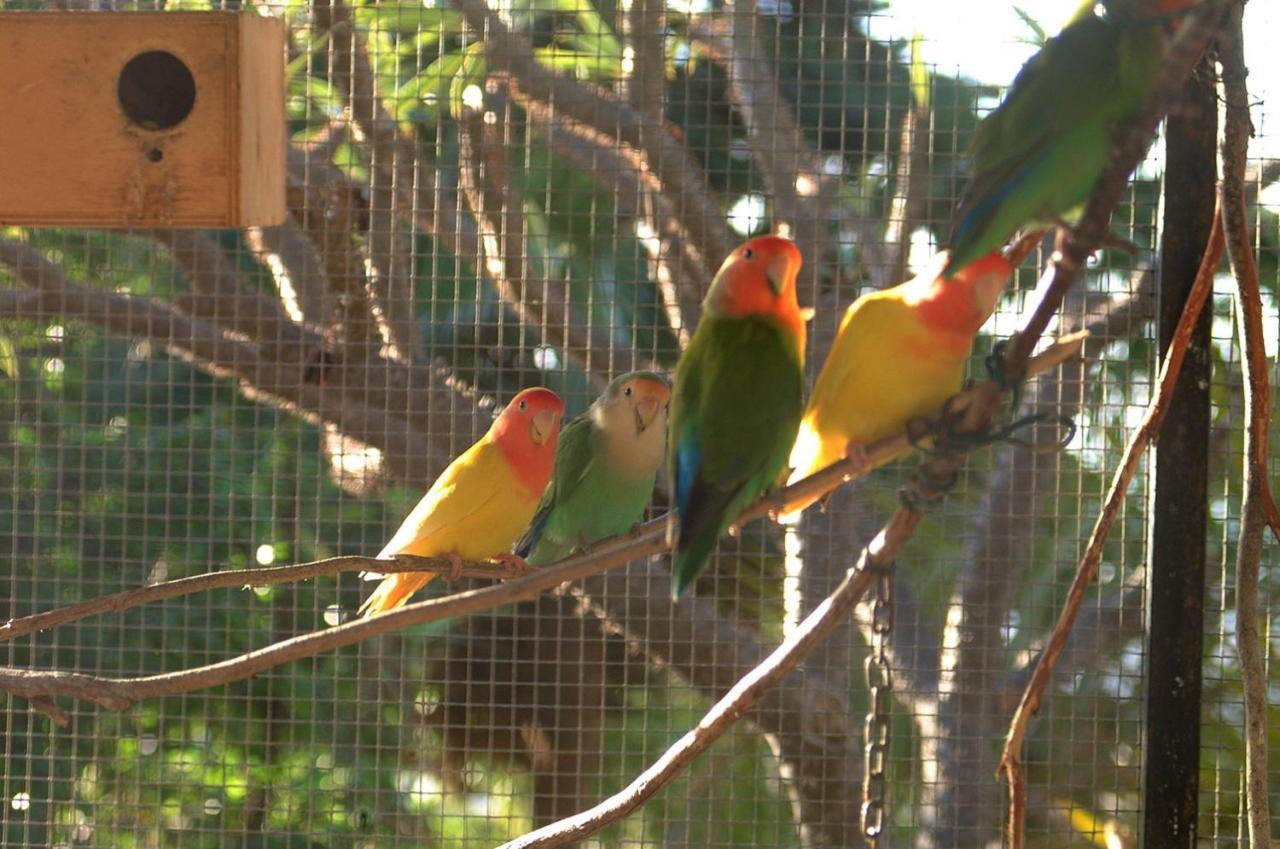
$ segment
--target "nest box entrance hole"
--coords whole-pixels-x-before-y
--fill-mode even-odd
[[[120,105],[129,121],[138,128],[148,131],[163,131],[177,126],[189,116],[194,106],[196,95],[195,80],[190,70],[182,60],[168,51],[152,50],[137,54],[125,64],[119,76],[117,94]],[[163,151],[156,146],[146,154],[152,162],[163,160]]]

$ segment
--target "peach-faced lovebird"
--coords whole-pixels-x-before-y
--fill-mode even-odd
[[[955,223],[950,243],[952,258],[946,273],[951,274],[994,249],[1001,248],[1016,229],[1075,222],[1109,160],[1114,127],[1138,111],[1154,82],[1174,15],[1194,2],[1187,0],[1086,0],[1060,33],[1049,40],[1021,69],[1000,105],[980,122],[972,138],[969,182],[954,216]]]
[[[695,579],[716,543],[746,506],[779,480],[803,410],[805,317],[797,302],[796,279],[802,260],[798,248],[788,239],[768,236],[752,239],[734,250],[718,271],[703,304],[703,316],[677,366],[672,400],[669,442],[669,473],[680,527],[673,556],[673,595],[678,595]]]
[[[901,433],[910,419],[937,413],[949,397],[959,391],[976,332],[991,314],[1013,271],[998,251],[987,254],[948,279],[939,275],[947,259],[945,251],[916,277],[898,286],[861,296],[847,310],[806,409],[790,459],[791,484],[844,457],[864,458],[867,444]],[[787,522],[815,499],[789,503],[782,521]]]
[[[495,559],[523,563],[506,552],[530,520],[551,476],[564,404],[551,389],[534,388],[521,391],[494,421],[488,432],[447,467],[378,555],[382,559],[398,554],[449,557],[456,575],[463,560]],[[380,613],[400,606],[434,577],[427,572],[381,574],[365,572],[365,579],[383,579],[359,610],[361,615]]]
[[[618,376],[586,411],[566,425],[560,435],[552,478],[530,525],[513,550],[533,565],[546,565],[606,537],[625,533],[641,520],[652,495],[657,471],[664,457],[669,386],[665,378],[653,372],[639,371]]]

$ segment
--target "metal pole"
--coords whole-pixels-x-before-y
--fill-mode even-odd
[[[1147,697],[1143,773],[1143,845],[1152,849],[1193,849],[1196,840],[1207,522],[1208,453],[1210,414],[1210,308],[1205,309],[1196,329],[1156,450],[1150,482],[1149,565],[1146,598]],[[1209,65],[1203,61],[1166,124],[1166,157],[1159,285],[1159,339],[1162,352],[1167,348],[1194,278],[1210,231],[1216,195],[1217,106]]]

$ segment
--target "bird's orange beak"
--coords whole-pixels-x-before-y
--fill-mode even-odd
[[[788,281],[793,281],[799,270],[798,252],[792,251],[782,251],[770,258],[767,263],[764,270],[771,289],[777,297],[783,293]]]
[[[646,430],[654,421],[661,409],[664,399],[651,395],[641,398],[636,404],[636,413],[640,432]]]
[[[560,414],[553,410],[542,410],[533,416],[531,424],[531,438],[535,445],[545,444],[555,431]]]

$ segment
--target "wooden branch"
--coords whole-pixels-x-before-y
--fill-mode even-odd
[[[1228,22],[1218,42],[1224,109],[1224,126],[1221,147],[1221,219],[1230,263],[1236,282],[1237,326],[1243,352],[1243,371],[1248,390],[1244,403],[1247,420],[1244,448],[1243,490],[1237,544],[1236,571],[1236,645],[1240,660],[1245,714],[1245,796],[1250,847],[1271,847],[1268,763],[1269,758],[1268,725],[1267,664],[1264,643],[1265,624],[1259,609],[1259,575],[1263,552],[1263,539],[1274,504],[1269,484],[1269,432],[1271,416],[1271,397],[1258,275],[1251,248],[1244,188],[1249,136],[1253,133],[1246,80],[1242,20],[1244,2],[1231,2]]]
[[[81,318],[120,334],[151,340],[185,361],[190,362],[219,377],[232,377],[261,366],[260,351],[253,343],[234,338],[208,322],[185,314],[153,299],[120,293],[110,293],[70,283],[61,269],[28,243],[0,238],[0,264],[10,268],[20,283],[30,287],[30,291],[0,290],[0,312],[10,318],[48,320],[57,316]]]
[[[1167,50],[1155,82],[1138,113],[1114,131],[1110,162],[1098,182],[1077,226],[1068,231],[1063,247],[1052,260],[1049,274],[1042,282],[1042,300],[1025,327],[1013,340],[1007,351],[1007,362],[1011,364],[1025,358],[1047,326],[1065,292],[1072,284],[1091,253],[1108,237],[1111,212],[1127,187],[1130,175],[1144,157],[1160,121],[1178,96],[1185,81],[1220,27],[1226,9],[1219,3],[1203,5],[1188,16]]]
[[[249,588],[301,581],[350,571],[403,572],[427,571],[438,575],[448,574],[452,567],[446,557],[422,557],[401,554],[389,559],[347,555],[306,563],[275,567],[225,570],[184,577],[97,597],[43,612],[13,619],[0,625],[0,641],[14,639],[31,633],[43,631],[92,616],[110,612],[118,613],[146,604],[219,588]],[[479,562],[464,564],[460,577],[495,579],[509,579],[520,575],[521,571],[500,563]]]
[[[453,0],[454,5],[463,15],[471,27],[482,35],[490,68],[511,74],[528,97],[548,104],[572,118],[643,152],[648,166],[654,170],[680,213],[682,224],[707,264],[716,264],[731,251],[733,243],[724,215],[712,196],[704,174],[685,146],[663,127],[658,132],[647,132],[652,122],[628,104],[607,92],[585,86],[567,77],[558,76],[537,62],[527,40],[513,33],[484,0]]]
[[[1094,580],[1109,532],[1118,515],[1130,482],[1148,445],[1160,429],[1199,315],[1212,290],[1213,277],[1224,251],[1220,212],[1215,215],[1213,233],[1161,369],[1156,392],[1139,427],[1132,436],[1114,476],[1101,512],[1096,522],[1060,615],[1012,719],[1002,754],[999,772],[1006,776],[1010,790],[1009,844],[1014,849],[1023,847],[1026,800],[1025,778],[1021,760],[1021,749],[1031,718],[1037,711],[1058,659],[1068,639],[1087,590]]]
[[[771,688],[778,684],[833,630],[843,624],[852,608],[863,595],[878,569],[890,568],[893,556],[910,535],[915,523],[890,523],[873,544],[864,548],[840,585],[825,604],[815,609],[786,640],[717,702],[696,725],[624,789],[590,809],[522,836],[502,845],[501,849],[547,849],[579,842],[630,814],[670,782],[735,723]]]
[[[652,558],[585,578],[570,589],[594,615],[642,651],[652,667],[668,669],[711,699],[720,699],[777,647],[755,629],[718,612],[714,600],[689,593],[672,602],[671,575],[667,565]],[[850,777],[832,766],[857,755],[861,748],[856,729],[861,726],[850,717],[848,689],[830,672],[807,663],[788,678],[786,686],[769,690],[744,718],[756,728],[774,739],[771,745],[779,761],[802,799],[818,797],[831,811],[856,811],[860,773]]]
[[[320,286],[334,304],[332,312],[312,318],[321,326],[336,325],[340,327],[341,357],[359,362],[373,361],[378,356],[381,342],[369,301],[364,257],[355,236],[368,229],[368,209],[365,187],[358,185],[331,163],[332,152],[326,144],[318,143],[303,149],[291,148],[288,153],[286,196],[291,214],[319,255],[325,272],[323,281],[306,280],[304,286]]]
[[[503,584],[412,604],[393,611],[287,640],[209,665],[171,673],[126,679],[117,679],[0,668],[0,692],[9,692],[33,700],[72,696],[112,707],[147,698],[193,691],[241,680],[278,665],[348,645],[376,635],[453,616],[469,615],[535,597],[539,592],[669,549],[665,516],[641,526],[631,534],[602,541],[583,553]],[[1039,365],[1060,362],[1063,349],[1078,351],[1082,336],[1057,345],[1051,356],[1042,355]],[[914,513],[890,521],[894,532],[886,537],[895,547],[906,541],[895,536],[903,522],[913,528],[920,516]],[[999,389],[990,381],[960,394],[953,408],[992,389],[998,399]],[[826,477],[828,491],[857,476],[847,471]],[[767,505],[758,504],[747,513],[760,517],[770,512]],[[371,561],[343,558],[343,562],[363,565]],[[213,573],[237,575],[236,586],[250,573]],[[300,575],[318,566],[304,563],[299,571]],[[466,564],[477,569],[492,568],[492,564]],[[885,558],[892,559],[898,548],[889,547]],[[143,588],[135,598],[145,598],[150,588]],[[746,512],[738,521],[747,521]]]
[[[257,261],[271,271],[277,295],[291,319],[303,322],[312,327],[324,327],[331,324],[336,314],[336,304],[330,293],[324,269],[324,261],[315,246],[293,216],[288,216],[281,225],[269,227],[249,227],[244,232],[246,246]]]
[[[296,364],[303,361],[309,351],[323,345],[321,337],[292,321],[285,312],[279,300],[271,298],[245,280],[218,243],[204,231],[176,229],[146,230],[147,237],[170,255],[190,286],[191,292],[174,297],[174,305],[191,315],[208,321],[219,327],[235,331],[251,340],[262,349],[265,361]]]
[[[324,630],[295,637],[216,663],[170,673],[121,679],[0,667],[0,691],[30,699],[50,699],[64,695],[84,699],[118,710],[142,699],[206,689],[251,677],[269,668],[362,641],[370,637],[445,618],[469,615],[531,598],[553,587],[666,549],[666,518],[647,523],[631,535],[611,539],[560,563],[501,584],[419,602],[377,616],[362,618]]]

